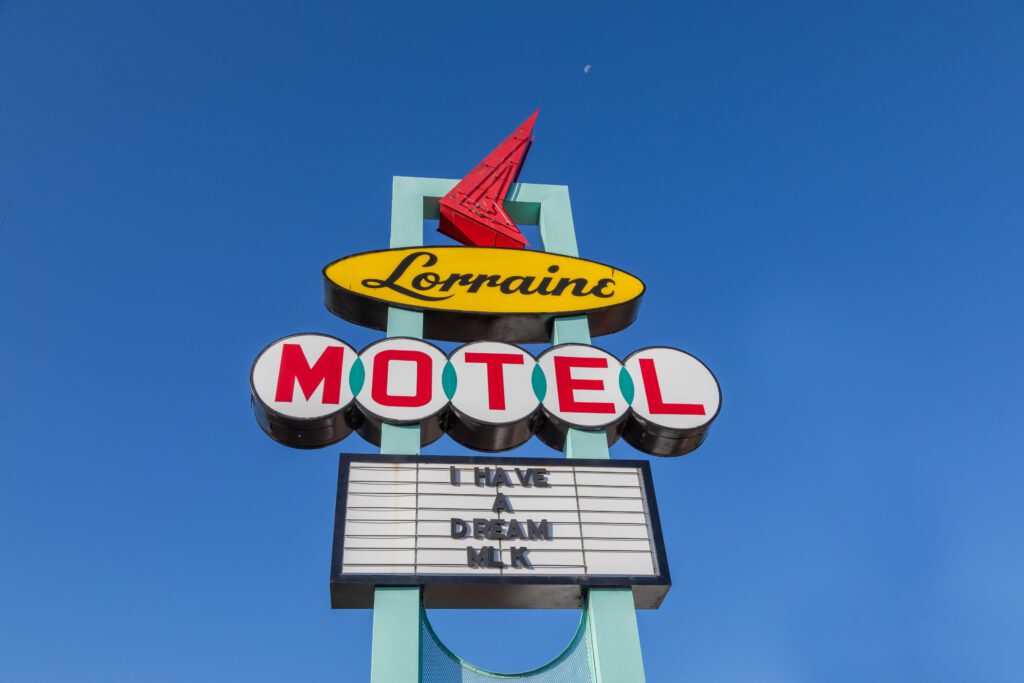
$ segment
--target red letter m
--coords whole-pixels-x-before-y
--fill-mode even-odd
[[[344,347],[337,346],[327,347],[311,368],[300,345],[287,343],[283,345],[275,401],[280,402],[292,402],[296,380],[308,401],[320,384],[324,385],[322,400],[323,404],[338,404],[340,400]]]

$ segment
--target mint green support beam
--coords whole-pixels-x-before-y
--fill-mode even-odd
[[[589,590],[587,602],[589,626],[597,683],[644,683],[645,677],[638,628],[631,588],[603,588]]]
[[[374,594],[371,663],[371,683],[418,683],[420,674],[420,592],[418,587],[377,587]]]
[[[371,683],[418,683],[420,679],[420,618],[421,600],[419,587],[381,587],[375,589],[371,659]],[[403,178],[394,178],[393,188],[390,245],[392,248],[421,245],[423,236],[423,201]],[[381,452],[400,454],[418,454],[420,449],[420,426],[385,425],[381,434]],[[388,312],[387,336],[422,337],[422,313],[391,307]]]
[[[424,202],[415,185],[408,182],[407,178],[397,177],[393,179],[392,212],[391,216],[390,247],[397,248],[423,245]],[[415,426],[382,425],[381,451],[398,454],[419,454],[420,427]],[[388,308],[387,336],[404,336],[422,338],[423,326],[423,316],[422,312],[396,308]]]

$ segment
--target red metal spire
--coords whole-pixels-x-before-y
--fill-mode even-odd
[[[440,219],[439,232],[463,244],[473,246],[524,248],[528,242],[502,206],[511,184],[516,181],[533,139],[532,132],[539,108],[447,194],[440,201]]]

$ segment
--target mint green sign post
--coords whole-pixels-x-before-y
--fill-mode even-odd
[[[593,659],[591,672],[597,683],[641,683],[645,680],[639,636],[631,589],[626,588],[588,590],[585,614]],[[420,683],[421,600],[419,587],[376,588],[374,602],[371,683]],[[567,187],[554,185],[514,184],[505,203],[505,208],[517,224],[539,226],[544,249],[549,252],[579,256]],[[424,219],[439,219],[438,202],[459,180],[449,179],[394,177],[393,185],[390,247],[422,246]],[[565,449],[567,458],[610,458],[604,433],[570,430]],[[420,427],[383,425],[380,452],[400,454],[419,454]],[[388,336],[422,337],[422,313],[391,307],[388,317]],[[591,343],[586,317],[556,319],[552,343]]]

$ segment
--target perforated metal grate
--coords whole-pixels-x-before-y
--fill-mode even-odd
[[[587,614],[583,612],[579,628],[567,648],[551,662],[533,670],[520,673],[504,674],[485,671],[464,661],[443,645],[431,626],[425,612],[421,610],[421,683],[485,683],[497,680],[509,680],[528,681],[532,683],[594,683],[596,679],[593,672]]]

